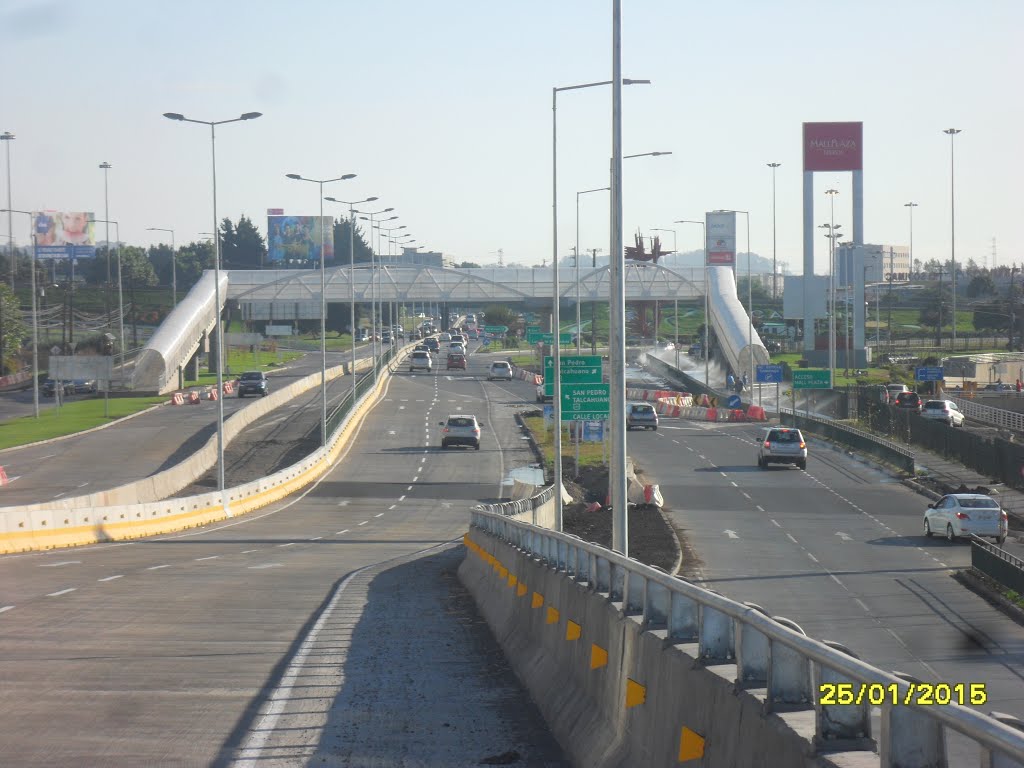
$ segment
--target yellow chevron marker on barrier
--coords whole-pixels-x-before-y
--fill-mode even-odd
[[[627,709],[636,706],[645,702],[646,698],[646,686],[640,684],[627,677],[626,705]]]
[[[608,663],[608,651],[595,644],[592,644],[591,649],[591,657],[590,666],[591,670],[597,669],[606,666]]]
[[[499,567],[499,574],[503,580],[508,578],[509,572],[507,568],[503,566]]]
[[[522,582],[519,582],[516,593],[518,597],[524,596],[528,590],[528,588],[526,584]]]
[[[536,608],[540,607],[544,604],[544,600],[543,596],[538,593],[534,592],[532,596],[531,607]]]
[[[507,581],[508,581],[508,586],[511,587],[516,586],[517,582],[517,577],[513,574],[509,573]]]
[[[578,640],[581,636],[581,626],[573,621],[567,621],[566,638],[567,641]]]
[[[700,758],[704,756],[704,751],[705,739],[692,730],[684,726],[681,731],[680,745],[678,761],[683,762]]]
[[[559,618],[559,614],[558,610],[550,606],[549,605],[547,609],[546,622],[548,624],[553,624],[558,622]]]

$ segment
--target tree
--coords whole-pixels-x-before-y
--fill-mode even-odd
[[[348,218],[340,218],[335,221],[333,230],[335,262],[336,265],[343,265],[349,263],[350,247],[354,250],[353,259],[355,263],[369,263],[371,259],[371,250],[364,240],[361,227],[357,224],[355,228],[355,243],[350,245],[350,223]]]
[[[949,284],[942,284],[941,287],[930,288],[923,292],[924,303],[919,311],[918,321],[920,325],[931,327],[938,329],[940,323],[948,320],[947,314],[943,312],[943,304],[948,302],[950,295]]]
[[[457,265],[456,264],[456,268],[464,269],[473,268],[479,268],[482,266],[479,264],[467,261],[464,261]]]
[[[1009,328],[1009,317],[1008,308],[1005,302],[998,301],[985,304],[975,304],[973,315],[973,327],[979,331],[1001,331]]]
[[[234,252],[230,262],[225,262],[228,268],[261,269],[265,265],[267,252],[266,241],[251,220],[243,214],[240,218],[234,232]]]
[[[169,286],[173,283],[172,262],[172,251],[170,246],[165,244],[149,246],[148,253],[148,258],[154,269],[159,285],[165,285]]]
[[[213,269],[214,263],[213,244],[208,241],[201,241],[187,244],[179,249],[177,255],[177,271],[179,288],[179,292],[187,292],[200,278],[204,270]]]
[[[986,273],[979,273],[972,278],[966,289],[966,295],[970,298],[976,298],[982,296],[990,296],[996,294],[996,286],[991,276]]]
[[[518,319],[516,312],[506,305],[493,304],[487,306],[484,311],[486,325],[504,325],[510,328],[515,324]]]
[[[26,327],[22,320],[19,303],[15,294],[7,284],[0,284],[0,375],[4,375],[19,367],[15,361],[22,345],[22,340],[26,335]]]
[[[134,346],[138,347],[138,330],[137,325],[139,312],[136,300],[136,287],[156,285],[158,281],[153,265],[149,260],[146,250],[135,246],[127,246],[121,249],[121,278],[122,286],[127,288],[129,296],[130,306],[129,312],[131,320]]]
[[[220,239],[220,247],[221,267],[226,269],[236,267],[238,257],[237,253],[238,249],[235,228],[231,220],[226,216],[222,221],[218,232]]]

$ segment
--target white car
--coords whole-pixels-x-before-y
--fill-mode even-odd
[[[950,427],[962,427],[965,417],[963,413],[959,410],[955,402],[951,400],[930,400],[926,401],[920,414],[922,418],[937,420],[947,423]]]
[[[951,544],[958,537],[973,535],[993,538],[1001,545],[1008,535],[1008,516],[995,499],[982,494],[948,494],[933,504],[929,504],[924,515],[924,534],[929,537],[935,534],[943,535]]]
[[[510,381],[514,378],[511,366],[507,361],[496,361],[490,364],[488,372],[487,380],[506,380]]]
[[[465,347],[464,343],[452,341],[449,345],[449,353],[456,353],[466,355]]]
[[[439,341],[442,343],[450,343],[451,339],[451,334],[444,332],[439,335]]]
[[[428,373],[432,371],[432,359],[429,352],[416,350],[411,353],[409,367],[410,373],[419,369],[427,371]]]

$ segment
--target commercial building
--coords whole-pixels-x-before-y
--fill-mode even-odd
[[[837,286],[851,286],[855,275],[854,268],[864,269],[864,280],[865,284],[885,282],[902,283],[910,280],[911,271],[910,250],[905,246],[870,244],[855,248],[851,243],[842,243],[835,249]]]

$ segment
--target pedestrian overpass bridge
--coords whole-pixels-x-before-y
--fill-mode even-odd
[[[415,302],[468,304],[517,303],[527,306],[550,305],[554,295],[552,268],[449,268],[361,264],[324,270],[326,303]],[[708,290],[711,323],[726,361],[738,375],[746,373],[754,380],[749,362],[768,363],[768,356],[758,335],[751,331],[748,318],[737,297],[731,270],[727,267],[710,267],[706,284],[704,267],[674,268],[643,262],[626,261],[624,271],[626,301],[665,301],[702,299]],[[130,384],[133,390],[167,392],[176,388],[177,374],[189,361],[214,326],[217,315],[212,272],[203,277],[164,322],[141,353]],[[319,318],[321,303],[321,276],[319,270],[226,270],[221,273],[220,312],[227,300],[237,303],[245,320],[272,322]],[[606,266],[586,268],[575,269],[559,268],[559,293],[563,301],[608,302],[610,293],[610,268]]]

